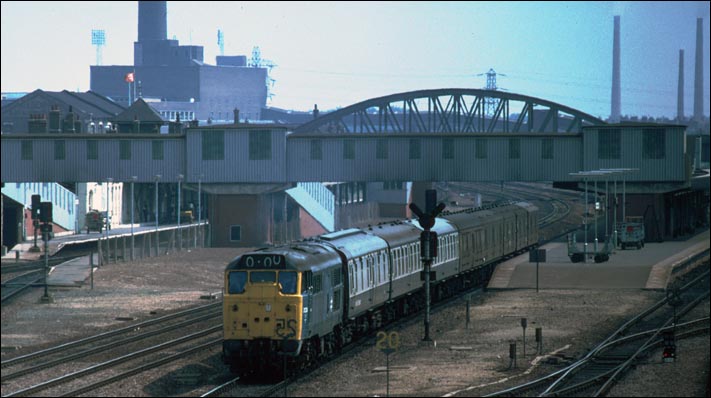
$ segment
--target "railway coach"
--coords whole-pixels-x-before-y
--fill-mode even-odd
[[[312,365],[322,358],[331,356],[353,340],[399,318],[415,312],[425,306],[421,277],[420,238],[421,228],[412,219],[381,224],[364,229],[348,229],[285,245],[257,250],[237,257],[230,262],[225,271],[223,360],[233,372],[243,376],[283,377],[282,362],[288,360],[291,369]],[[489,280],[496,261],[530,247],[538,241],[537,207],[520,202],[465,210],[454,213],[443,213],[432,228],[438,234],[438,254],[431,267],[436,276],[432,284],[433,302],[462,290],[480,285]]]

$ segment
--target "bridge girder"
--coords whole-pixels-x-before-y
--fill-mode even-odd
[[[545,133],[568,132],[580,133],[582,126],[601,125],[607,124],[600,119],[588,114],[561,104],[538,98],[494,90],[449,88],[447,89],[423,90],[395,94],[371,99],[357,103],[319,117],[296,128],[293,134],[332,133],[357,134],[364,133],[479,133],[485,132],[498,133],[523,133],[540,132]]]

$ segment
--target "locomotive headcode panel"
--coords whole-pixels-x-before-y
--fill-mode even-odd
[[[252,269],[256,268],[277,269],[285,269],[286,263],[285,256],[273,254],[250,254],[242,256],[239,265],[242,268]]]

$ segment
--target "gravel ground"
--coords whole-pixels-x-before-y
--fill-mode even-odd
[[[478,396],[498,390],[557,367],[549,365],[532,366],[536,362],[534,335],[535,327],[543,328],[543,353],[552,353],[562,363],[582,355],[632,314],[661,298],[663,292],[628,289],[613,290],[507,290],[483,292],[474,296],[471,302],[471,329],[465,329],[465,300],[461,299],[432,314],[431,335],[437,345],[424,345],[421,341],[423,334],[422,317],[399,329],[401,344],[399,350],[390,356],[390,365],[397,368],[390,372],[390,395],[431,396],[458,392],[459,396]],[[199,296],[222,290],[222,273],[226,263],[243,250],[233,249],[202,249],[129,263],[111,264],[95,272],[94,291],[87,286],[53,291],[54,304],[38,304],[41,288],[2,308],[2,359],[9,358],[62,342],[124,326],[126,321],[117,321],[116,317],[132,317],[139,321],[174,310],[205,304]],[[661,364],[659,352],[651,356],[648,365],[640,366],[609,394],[619,396],[704,396],[708,376],[709,350],[708,335],[679,342],[677,363]],[[385,366],[386,356],[369,343],[350,355],[325,365],[288,390],[291,396],[373,396],[386,394],[386,373],[375,368]],[[192,370],[201,374],[201,382],[211,387],[230,377],[220,361],[218,346],[182,363],[143,373],[127,381],[110,385],[91,394],[98,396],[133,396],[198,395],[208,389],[176,385],[176,373]],[[522,341],[521,317],[528,318],[526,359],[519,359],[517,369],[508,369],[509,342],[517,340],[520,356]],[[638,380],[650,380],[657,383],[644,388],[631,385]],[[709,315],[708,301],[701,311]],[[10,393],[3,384],[2,395]]]
[[[472,299],[470,330],[465,329],[466,305],[462,299],[433,315],[431,319],[431,336],[437,345],[425,345],[421,341],[424,334],[423,318],[399,330],[402,344],[399,350],[390,356],[390,394],[396,396],[442,396],[448,394],[459,396],[480,396],[531,380],[537,375],[556,370],[573,358],[580,357],[634,313],[663,297],[661,292],[633,290],[608,291],[574,290],[508,290],[483,292]],[[637,367],[643,371],[632,372],[618,389],[612,391],[610,396],[659,396],[661,391],[669,391],[669,396],[703,396],[708,375],[709,344],[706,337],[680,342],[678,349],[680,360],[673,364],[661,364],[661,353],[650,356],[651,364]],[[376,349],[373,343],[353,356],[324,366],[305,380],[289,390],[295,396],[384,396],[386,392],[385,354]],[[518,358],[516,369],[509,369],[509,345],[513,340],[517,342],[518,356],[522,355],[523,331],[519,323],[522,316],[528,319],[526,359]],[[543,327],[543,354],[552,354],[561,366],[543,365],[535,351],[535,327]],[[657,382],[645,387],[633,385],[643,380]],[[708,301],[701,312],[709,313]]]

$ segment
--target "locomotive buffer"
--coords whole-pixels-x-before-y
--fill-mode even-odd
[[[433,260],[437,255],[437,245],[438,247],[437,233],[430,230],[434,225],[436,217],[444,210],[445,205],[441,202],[436,206],[436,190],[430,190],[425,191],[426,201],[426,212],[424,212],[414,203],[410,203],[409,209],[418,216],[418,221],[423,230],[420,237],[421,249],[421,257],[424,267],[425,298],[426,302],[426,308],[424,325],[425,333],[423,340],[427,342],[431,341],[429,334],[430,327],[430,281],[435,277],[431,273],[431,265]]]

